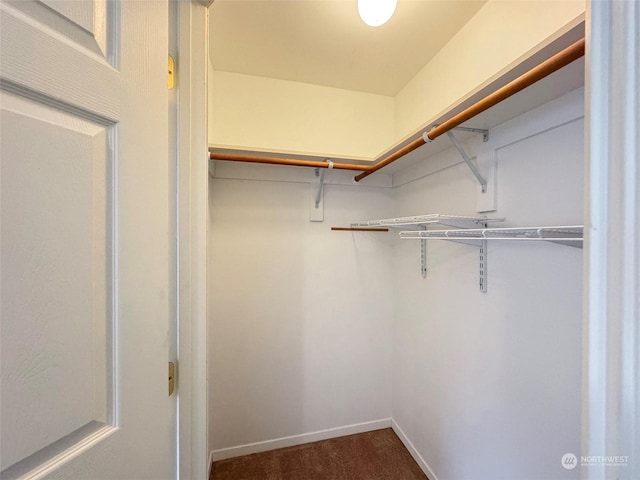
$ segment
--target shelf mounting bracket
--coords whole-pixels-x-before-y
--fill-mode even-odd
[[[310,221],[315,222],[322,222],[324,218],[323,197],[323,192],[325,176],[328,169],[333,169],[334,163],[327,158],[328,166],[327,168],[315,168],[315,176],[318,177],[318,183],[317,188],[312,191],[312,195],[309,206],[310,210]]]
[[[326,173],[328,169],[333,169],[334,164],[331,160],[327,159],[328,165],[327,170],[323,168],[321,172],[318,171],[321,169],[317,168],[315,170],[315,175],[319,177],[318,188],[316,193],[315,202],[315,208],[318,208],[323,191],[324,181]]]
[[[425,239],[421,239],[421,273],[423,278],[427,278],[427,240]],[[426,225],[423,225],[421,229],[425,230],[427,229]]]
[[[479,286],[482,293],[487,293],[487,240],[482,240],[479,250]]]
[[[447,134],[454,146],[474,175],[478,181],[481,187],[482,193],[486,193],[487,189],[487,182],[483,176],[480,173],[475,163],[471,160],[467,154],[459,141],[450,130]]]
[[[454,127],[449,130],[469,132],[474,133],[481,133],[483,136],[483,142],[486,143],[489,139],[489,129],[484,129],[467,127],[463,127],[457,126],[459,127]],[[432,140],[428,137],[427,132],[423,132],[423,138],[427,144],[434,140]],[[433,129],[441,125],[436,123],[432,126],[432,130]]]
[[[483,137],[483,142],[485,142],[486,143],[489,139],[489,130],[485,129],[474,128],[464,127],[455,127],[450,130],[464,131],[467,132],[478,133],[482,133]]]

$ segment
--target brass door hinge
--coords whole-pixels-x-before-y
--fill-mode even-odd
[[[170,397],[173,393],[175,388],[175,365],[173,362],[169,362],[169,382],[168,387],[169,391],[169,395]]]
[[[168,80],[167,84],[169,90],[173,89],[175,84],[175,63],[173,58],[169,55],[168,58]]]

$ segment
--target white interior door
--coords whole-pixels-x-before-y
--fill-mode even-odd
[[[1,337],[0,378],[0,478],[127,479],[167,479],[175,476],[175,428],[168,416],[171,405],[167,390],[170,300],[175,294],[170,287],[170,210],[167,123],[167,3],[162,1],[60,0],[0,0],[0,246],[0,330]]]

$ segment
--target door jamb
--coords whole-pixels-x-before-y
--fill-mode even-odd
[[[207,415],[207,324],[206,313],[207,283],[206,279],[207,267],[208,144],[207,137],[208,9],[197,0],[179,2],[178,23],[178,57],[176,61],[178,93],[178,178],[177,182],[178,242],[178,445],[177,479],[206,479],[208,474]]]
[[[584,284],[582,450],[581,478],[590,480],[629,479],[640,478],[640,416],[640,303],[640,233],[638,229],[640,222],[640,141],[637,134],[640,123],[640,97],[637,92],[640,81],[640,5],[635,2],[602,1],[592,0],[587,3],[586,85],[585,236]],[[620,466],[610,466],[601,461],[592,464],[590,459],[604,456],[619,457]]]

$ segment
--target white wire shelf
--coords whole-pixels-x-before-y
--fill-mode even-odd
[[[500,222],[505,219],[497,219],[487,218],[483,216],[461,216],[437,214],[429,214],[425,215],[411,216],[366,221],[351,224],[352,227],[389,227],[393,228],[410,227],[418,228],[436,224],[444,225],[459,228],[469,229],[486,226],[490,222]]]
[[[427,239],[446,240],[473,245],[479,248],[479,287],[482,292],[487,292],[487,244],[489,240],[543,241],[557,243],[574,247],[582,248],[583,238],[583,225],[574,225],[572,226],[545,226],[525,227],[437,230],[401,231],[399,235],[401,239],[421,239],[421,264],[424,272],[426,268],[426,243]]]
[[[547,226],[525,227],[503,228],[491,228],[456,230],[435,230],[413,231],[401,231],[399,235],[403,239],[438,239],[456,241],[511,240],[546,241],[565,244],[573,246],[581,246],[583,238],[583,225],[576,226]]]
[[[482,293],[487,291],[487,244],[489,240],[522,241],[543,241],[556,243],[574,247],[582,248],[583,238],[583,225],[488,228],[490,223],[502,222],[505,218],[488,218],[484,216],[465,216],[434,214],[390,218],[352,223],[351,227],[355,229],[361,228],[365,229],[374,227],[398,228],[403,229],[398,233],[401,239],[420,239],[420,262],[422,277],[427,278],[427,240],[431,239],[452,241],[472,245],[479,248],[479,287]],[[428,229],[435,225],[443,225],[454,229]]]

